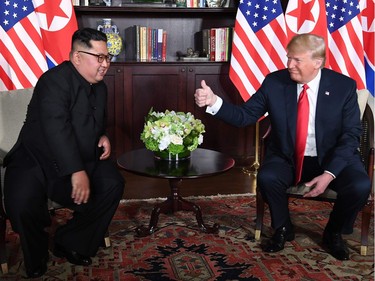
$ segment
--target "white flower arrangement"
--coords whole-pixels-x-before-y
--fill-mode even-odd
[[[156,152],[161,152],[165,151],[174,155],[193,151],[201,144],[203,143],[203,134],[205,131],[205,127],[201,120],[197,119],[189,112],[188,113],[171,111],[167,110],[164,112],[155,112],[152,107],[146,118],[143,131],[141,134],[141,139],[144,143],[147,149]]]

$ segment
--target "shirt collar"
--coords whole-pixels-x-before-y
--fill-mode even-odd
[[[314,79],[307,83],[307,86],[308,84],[310,90],[314,93],[317,93],[318,91],[320,81],[321,77],[321,70],[320,68],[317,74]],[[298,92],[302,91],[302,88],[304,84],[300,84],[299,82],[298,87]]]

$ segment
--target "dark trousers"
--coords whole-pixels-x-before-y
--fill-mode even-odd
[[[342,172],[330,183],[329,187],[337,192],[337,199],[333,207],[327,227],[332,231],[349,234],[352,233],[354,222],[358,213],[367,201],[371,188],[371,184],[368,176],[358,156],[358,161],[354,161],[346,166]],[[272,226],[275,229],[291,223],[290,215],[288,205],[288,198],[286,194],[286,189],[293,184],[295,175],[294,168],[291,164],[280,158],[267,161],[260,167],[257,177],[257,187],[265,201],[268,203],[270,209]],[[305,157],[303,167],[301,182],[307,182],[324,172],[320,166],[316,157]]]
[[[48,197],[62,205],[74,210],[72,219],[57,229],[54,241],[69,250],[73,250],[85,256],[94,256],[102,243],[106,232],[121,199],[123,194],[124,180],[113,163],[109,160],[99,161],[91,165],[91,170],[89,174],[91,192],[88,204],[75,205],[70,197],[72,191],[70,176],[46,180],[41,170],[27,154],[16,152],[14,157],[8,166],[5,173],[4,194],[4,200],[6,212],[10,220],[13,230],[19,234],[26,269],[32,270],[39,266],[48,256],[48,234],[45,230],[51,223],[47,202]]]

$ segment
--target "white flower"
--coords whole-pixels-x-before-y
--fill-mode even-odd
[[[198,143],[200,146],[203,142],[203,136],[201,133],[198,138]]]
[[[170,138],[168,135],[166,135],[161,138],[160,139],[159,144],[158,148],[159,146],[160,151],[167,149],[170,143],[171,143]]]
[[[156,112],[151,109],[147,116],[143,131],[141,135],[141,139],[145,144],[146,148],[153,151],[167,151],[173,154],[178,154],[182,152],[191,151],[197,148],[197,146],[203,143],[203,133],[205,132],[205,128],[200,119],[195,119],[193,115],[190,112],[186,113],[166,110],[165,112]]]
[[[171,143],[178,145],[182,145],[183,143],[183,138],[181,136],[174,134],[170,136]]]

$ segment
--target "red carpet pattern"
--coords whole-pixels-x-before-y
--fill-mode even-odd
[[[290,204],[292,219],[295,226],[296,240],[287,243],[284,251],[274,254],[262,253],[259,242],[253,239],[255,224],[255,197],[250,195],[233,196],[194,197],[189,199],[201,207],[205,223],[209,224],[220,223],[219,234],[205,234],[198,229],[194,214],[190,212],[178,212],[174,214],[160,215],[157,231],[149,236],[141,238],[136,236],[135,229],[141,225],[148,225],[151,211],[157,200],[139,200],[122,202],[110,226],[110,235],[112,247],[100,249],[91,267],[73,266],[63,259],[54,257],[51,253],[48,271],[44,277],[36,280],[71,280],[78,281],[95,280],[99,281],[110,280],[132,281],[141,280],[163,281],[174,280],[181,281],[272,280],[297,280],[302,281],[317,280],[321,281],[330,280],[365,281],[374,279],[373,220],[370,236],[370,245],[367,256],[359,255],[360,217],[356,220],[356,227],[353,234],[344,236],[350,249],[350,261],[337,261],[321,248],[321,236],[331,208],[330,204],[311,201],[295,201]],[[18,236],[8,227],[7,242],[10,272],[5,275],[0,275],[0,280],[21,280],[25,276]],[[70,215],[68,210],[59,210],[50,231],[52,236],[54,227],[65,220]],[[265,224],[262,240],[271,234],[268,211],[265,216]]]

